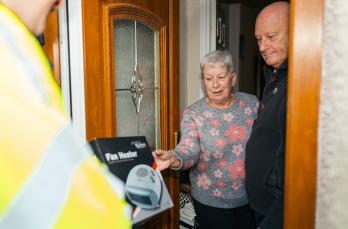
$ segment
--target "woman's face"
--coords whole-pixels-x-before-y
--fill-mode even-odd
[[[203,70],[203,80],[205,89],[210,103],[218,106],[222,106],[228,103],[230,97],[231,89],[234,85],[236,80],[236,73],[234,72],[232,73],[228,72],[227,66],[223,64],[219,63],[215,63],[213,64],[208,64],[204,65]]]

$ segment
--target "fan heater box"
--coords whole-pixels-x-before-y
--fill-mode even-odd
[[[125,193],[127,201],[133,206],[133,212],[132,216],[134,225],[152,216],[170,208],[174,206],[162,176],[158,169],[147,141],[144,136],[135,136],[133,137],[94,138],[90,143],[94,152],[99,159],[106,164],[111,172],[125,183]]]

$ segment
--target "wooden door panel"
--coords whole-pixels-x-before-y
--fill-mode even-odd
[[[87,140],[97,137],[108,137],[115,136],[116,132],[115,96],[114,91],[115,87],[114,70],[113,23],[113,19],[118,18],[124,18],[140,20],[150,25],[159,31],[160,57],[160,112],[161,134],[161,147],[164,149],[169,149],[174,147],[175,143],[174,133],[178,131],[179,125],[179,89],[178,42],[179,40],[178,29],[179,2],[175,0],[141,0],[137,1],[131,0],[87,0],[82,1],[83,25],[85,80],[86,124]],[[178,228],[178,180],[166,172],[164,177],[174,202],[175,207],[172,209],[147,221],[142,224],[141,228]]]
[[[129,4],[134,6],[138,6],[143,9],[147,10],[153,13],[163,20],[168,24],[169,18],[168,19],[169,13],[169,1],[163,0],[164,1],[154,0],[115,0],[104,0],[103,2],[107,4],[119,3],[120,4]]]
[[[116,15],[123,16],[131,13],[134,18],[142,17],[144,11],[149,13],[146,18],[150,19],[155,16],[160,18],[162,25],[160,36],[164,48],[161,49],[161,76],[161,82],[164,82],[162,95],[165,96],[169,93],[165,91],[168,84],[164,81],[168,80],[168,34],[167,30],[168,22],[168,13],[169,7],[168,1],[119,1],[115,0],[101,1],[89,1],[87,0],[82,2],[83,6],[84,49],[85,63],[85,77],[86,99],[86,116],[87,140],[96,137],[114,136],[114,117],[112,117],[114,108],[112,90],[113,84],[111,75],[112,66],[110,65],[112,56],[110,46],[109,34],[111,33],[108,19],[110,14],[116,13]],[[162,146],[167,146],[168,142],[167,138],[163,138]],[[164,124],[162,132],[168,133],[167,128],[168,125]],[[168,107],[167,101],[163,101],[163,106]]]

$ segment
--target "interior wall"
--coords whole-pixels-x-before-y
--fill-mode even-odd
[[[348,200],[347,196],[348,190],[348,139],[348,126],[347,122],[348,112],[348,92],[347,88],[348,84],[347,68],[348,58],[348,44],[346,40],[348,36],[348,31],[347,27],[348,21],[348,5],[345,0],[325,0],[324,23],[324,38],[322,82],[320,111],[319,122],[318,157],[317,203],[316,228],[321,229],[329,229],[347,228],[348,222]]]
[[[182,114],[183,110],[188,106],[196,101],[201,97],[200,92],[201,88],[200,71],[199,67],[200,59],[200,1],[192,1],[180,0],[180,113]]]
[[[231,4],[227,5],[226,3],[226,10],[228,10],[229,20],[229,31],[228,29],[229,34],[228,49],[231,52],[232,56],[235,66],[235,70],[239,75],[239,44],[240,24],[240,4]]]
[[[256,94],[256,92],[257,62],[259,53],[258,52],[257,43],[254,34],[254,30],[256,15],[256,10],[248,6],[241,4],[240,11],[240,34],[239,47],[240,45],[239,54],[239,91],[246,92],[252,94]]]
[[[241,4],[237,3],[239,4],[221,4],[222,8],[222,12],[223,11],[226,18],[226,45],[225,49],[229,51],[230,51],[234,65],[234,69],[237,73],[239,77],[239,46],[240,24],[240,8]],[[235,85],[235,90],[239,91],[239,84],[238,79]]]

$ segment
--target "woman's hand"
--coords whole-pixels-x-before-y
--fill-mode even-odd
[[[180,166],[180,162],[172,152],[168,151],[160,150],[155,150],[157,151],[153,151],[152,154],[160,171],[164,170],[171,166],[172,167],[178,167]]]

